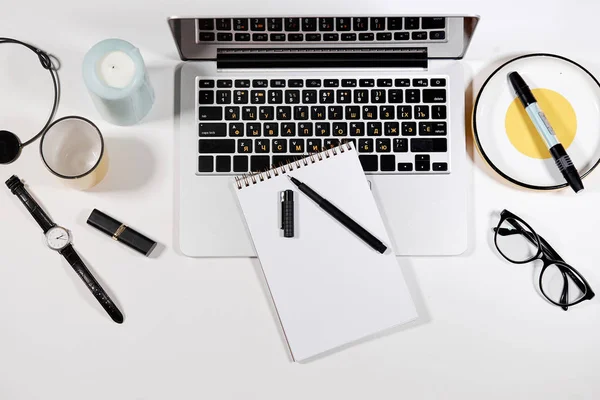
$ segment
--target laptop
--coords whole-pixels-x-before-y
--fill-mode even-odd
[[[470,185],[470,174],[465,141],[464,78],[460,60],[465,54],[478,20],[475,16],[266,16],[227,16],[192,18],[170,18],[168,22],[183,63],[178,72],[176,116],[179,120],[179,248],[183,254],[193,257],[255,257],[255,251],[233,191],[232,177],[266,169],[304,155],[347,142],[353,142],[391,237],[396,255],[456,255],[466,251]],[[330,248],[323,242],[323,251],[344,251]]]

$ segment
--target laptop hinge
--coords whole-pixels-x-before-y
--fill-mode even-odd
[[[368,68],[427,68],[428,53],[426,48],[346,48],[332,49],[328,48],[268,49],[253,49],[219,49],[217,53],[217,68],[222,69],[253,68],[349,68],[357,67]]]

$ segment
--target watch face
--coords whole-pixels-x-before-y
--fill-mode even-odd
[[[50,248],[54,250],[60,250],[67,246],[70,242],[69,234],[67,230],[61,227],[54,227],[49,230],[46,234],[47,243]]]

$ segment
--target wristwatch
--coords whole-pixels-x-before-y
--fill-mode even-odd
[[[64,228],[55,224],[32,197],[25,188],[23,183],[18,177],[14,175],[5,182],[10,191],[18,197],[42,229],[45,235],[46,241],[49,248],[56,251],[64,257],[87,286],[92,293],[111,318],[117,323],[122,323],[124,318],[121,312],[94,277],[76,252],[71,242],[71,234]]]

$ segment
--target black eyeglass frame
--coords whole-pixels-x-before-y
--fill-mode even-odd
[[[499,222],[496,228],[492,229],[495,233],[494,240],[495,245],[499,253],[508,261],[514,264],[524,264],[532,262],[536,260],[541,260],[543,264],[539,277],[539,288],[544,297],[551,303],[562,308],[566,311],[568,308],[587,300],[594,298],[595,294],[588,282],[585,279],[576,269],[565,262],[560,256],[544,238],[536,233],[534,229],[526,222],[521,218],[505,209],[501,213]],[[537,253],[530,258],[522,261],[513,260],[503,253],[498,243],[498,235],[503,236],[514,234],[520,234],[533,244],[537,246]],[[550,265],[555,265],[560,271],[563,277],[564,283],[560,299],[560,302],[556,302],[545,293],[542,283],[542,279],[545,272]],[[568,303],[568,283],[567,276],[571,279],[583,294],[581,298],[573,302]],[[505,221],[516,229],[514,232],[506,232],[502,234],[506,229],[500,227]]]

